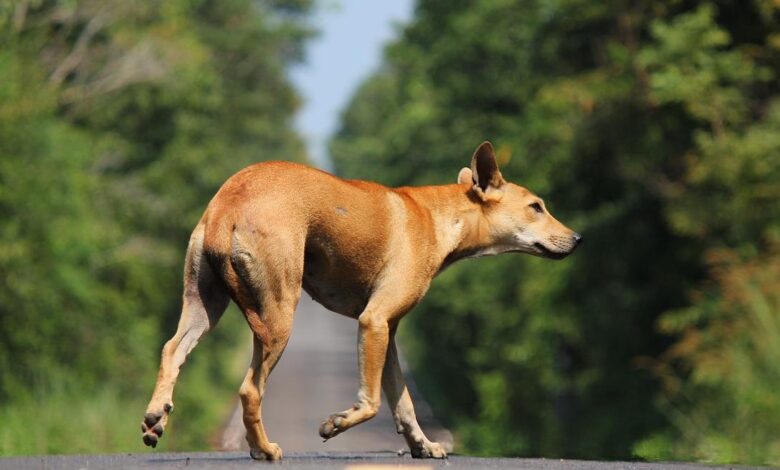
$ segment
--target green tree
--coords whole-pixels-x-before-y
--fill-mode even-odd
[[[535,1],[519,0],[461,2],[422,0],[400,40],[388,47],[383,68],[363,84],[344,113],[341,128],[330,145],[337,170],[345,176],[377,179],[391,185],[452,182],[477,143],[487,138],[495,142],[505,176],[545,197],[554,214],[585,235],[585,243],[574,256],[560,263],[508,256],[459,264],[439,276],[426,299],[407,320],[404,339],[418,381],[440,416],[456,430],[464,451],[570,457],[653,457],[653,445],[634,447],[649,436],[673,436],[677,426],[669,415],[660,365],[685,335],[668,325],[678,313],[701,304],[695,292],[710,284],[709,253],[722,246],[737,248],[747,261],[765,258],[777,233],[777,152],[772,101],[778,90],[771,80],[777,67],[776,8],[771,2],[589,2],[582,0]],[[687,384],[692,378],[678,359],[666,368]],[[679,445],[675,458],[703,458],[689,445]],[[718,319],[701,311],[695,322],[700,327]],[[754,463],[770,454],[758,452],[740,458]],[[728,401],[730,392],[724,387],[715,393]]]
[[[706,249],[703,256],[709,271],[708,279],[691,292],[690,306],[662,315],[660,330],[680,338],[653,366],[665,384],[659,403],[673,427],[638,443],[636,453],[649,457],[677,458],[681,456],[721,462],[780,463],[780,443],[774,431],[780,422],[780,414],[775,397],[780,377],[780,368],[776,364],[780,326],[780,305],[778,301],[780,224],[780,110],[777,82],[778,58],[776,6],[757,1],[754,12],[754,32],[726,28],[729,24],[711,3],[669,20],[653,22],[650,29],[656,43],[644,50],[639,62],[650,74],[649,100],[661,106],[680,107],[696,122],[691,149],[685,154],[686,170],[679,180],[666,184],[668,218],[678,232],[698,240]]]
[[[305,160],[301,139],[291,130],[291,120],[299,101],[286,76],[285,67],[301,59],[303,41],[311,35],[305,19],[312,2],[305,0],[174,1],[158,3],[107,1],[20,1],[0,2],[0,260],[0,416],[5,424],[0,434],[0,453],[102,451],[139,448],[138,423],[154,380],[161,345],[174,331],[180,307],[182,261],[189,233],[217,188],[228,176],[249,163],[265,159]],[[193,383],[176,398],[193,412],[190,419],[176,418],[181,436],[165,445],[182,448],[206,447],[225,410],[203,398],[234,393],[240,377],[224,366],[236,353],[238,314],[224,320],[230,324],[207,339],[201,359],[195,359],[182,378]]]

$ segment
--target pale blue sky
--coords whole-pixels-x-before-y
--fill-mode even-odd
[[[407,23],[412,14],[414,0],[320,0],[314,19],[314,26],[320,31],[320,35],[312,40],[307,47],[306,63],[293,69],[290,75],[305,102],[296,119],[296,127],[306,139],[309,153],[315,163],[324,168],[329,169],[326,146],[329,136],[337,130],[341,110],[346,106],[357,86],[380,65],[384,44],[397,36],[399,24]]]

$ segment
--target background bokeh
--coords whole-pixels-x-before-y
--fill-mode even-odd
[[[412,17],[385,51],[381,66],[357,88],[328,147],[335,171],[342,176],[372,179],[391,185],[452,183],[479,141],[493,141],[505,177],[542,195],[554,215],[583,234],[586,241],[573,257],[557,262],[512,255],[459,263],[437,278],[423,303],[402,324],[402,343],[419,386],[439,419],[455,432],[460,453],[581,458],[637,458],[780,464],[780,53],[780,3],[774,1],[417,0]],[[138,422],[155,374],[159,349],[178,319],[181,263],[189,232],[222,180],[248,163],[265,159],[308,160],[303,140],[292,124],[301,102],[286,71],[304,59],[304,45],[317,39],[310,19],[317,5],[308,0],[171,0],[164,2],[34,0],[0,2],[0,417],[0,454],[138,450]],[[188,363],[177,391],[177,406],[186,407],[162,442],[166,449],[208,448],[229,407],[246,354],[241,315],[229,314]]]

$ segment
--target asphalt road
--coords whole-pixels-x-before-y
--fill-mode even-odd
[[[49,456],[0,459],[0,469],[16,470],[39,469],[166,469],[170,468],[207,469],[262,468],[275,467],[289,469],[336,469],[353,470],[414,468],[419,470],[426,469],[445,468],[449,470],[489,468],[503,469],[582,470],[606,469],[655,470],[665,469],[684,470],[697,470],[709,468],[748,468],[744,467],[712,467],[704,465],[675,463],[611,462],[541,459],[487,458],[452,456],[445,461],[416,460],[407,455],[401,456],[388,452],[366,453],[300,453],[289,455],[279,462],[260,462],[251,460],[245,452],[212,452],[208,453],[153,453],[74,456]]]
[[[331,413],[348,407],[354,401],[358,387],[356,348],[357,325],[355,321],[326,311],[304,294],[297,313],[290,343],[278,366],[270,378],[264,404],[264,420],[271,440],[278,442],[285,452],[285,458],[280,462],[261,462],[250,460],[247,450],[197,453],[165,453],[150,451],[128,454],[94,455],[44,456],[0,458],[0,470],[52,469],[162,469],[171,468],[218,469],[280,467],[287,469],[343,469],[347,470],[403,468],[428,469],[445,468],[449,470],[483,468],[588,470],[595,469],[633,469],[637,470],[727,468],[692,464],[669,463],[613,462],[535,459],[485,458],[453,456],[443,461],[413,459],[407,454],[401,455],[396,451],[406,448],[405,442],[396,432],[386,402],[378,416],[324,443],[317,432],[320,421]],[[416,396],[415,403],[422,426],[431,438],[452,447],[452,435],[436,422],[422,397]],[[243,424],[238,414],[221,433],[223,449],[245,449]]]

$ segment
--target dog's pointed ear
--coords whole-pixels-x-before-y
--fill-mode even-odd
[[[473,184],[473,178],[472,169],[464,167],[459,172],[457,180],[458,184],[464,184],[468,183],[469,185]]]
[[[506,183],[498,167],[495,157],[493,146],[489,141],[485,141],[474,152],[471,163],[471,169],[473,189],[478,196],[485,201],[492,200],[499,200],[503,194],[502,186]]]

